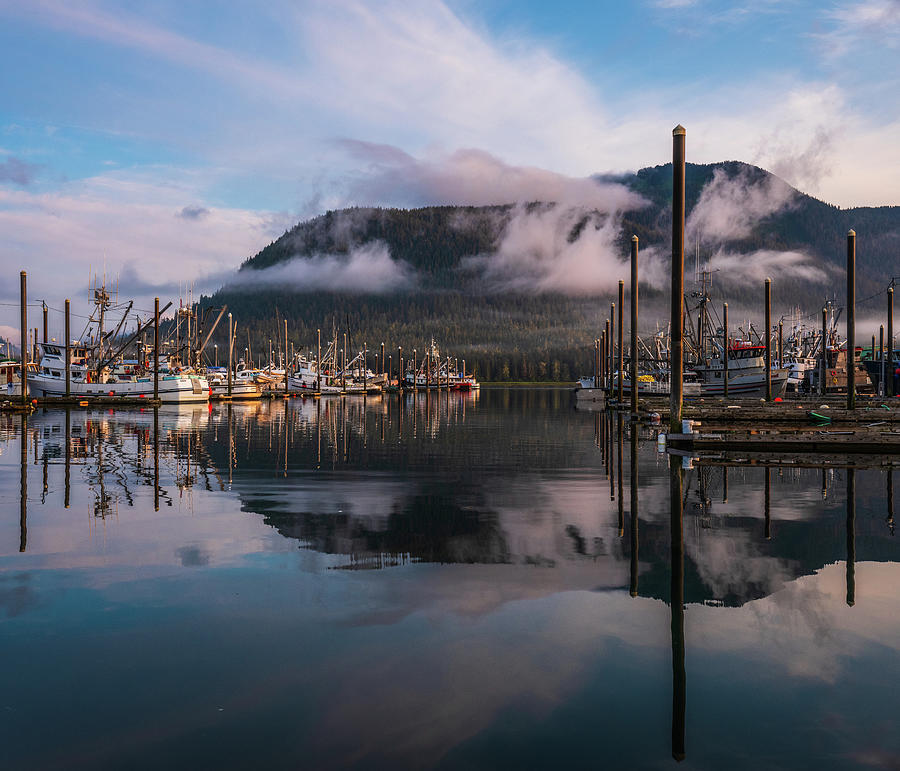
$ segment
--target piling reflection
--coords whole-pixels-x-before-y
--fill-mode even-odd
[[[672,757],[679,762],[685,758],[685,719],[686,697],[685,647],[684,630],[684,543],[683,520],[683,474],[681,458],[671,454],[669,459],[670,513],[671,552],[670,557],[670,591],[669,598],[671,615],[672,677]]]
[[[21,423],[20,434],[21,438],[20,483],[20,531],[19,552],[25,553],[27,546],[27,477],[28,455],[28,418],[24,412],[21,417]]]

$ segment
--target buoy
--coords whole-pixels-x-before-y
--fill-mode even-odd
[[[774,401],[777,402],[781,402],[784,400],[780,397],[775,397]]]

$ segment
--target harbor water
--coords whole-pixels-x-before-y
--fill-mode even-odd
[[[883,457],[818,459],[800,466],[726,457],[691,461],[667,455],[653,431],[602,412],[577,409],[568,390],[485,388],[481,391],[172,406],[153,410],[50,410],[0,417],[0,767],[5,769],[314,768],[631,768],[760,769],[897,768],[900,762],[896,685],[900,680],[900,543],[893,530],[893,472]]]

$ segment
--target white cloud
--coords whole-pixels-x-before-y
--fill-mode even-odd
[[[777,177],[767,176],[760,179],[754,179],[747,168],[732,177],[722,168],[714,169],[713,178],[704,187],[697,203],[691,212],[686,225],[686,237],[688,241],[699,240],[706,244],[724,242],[748,237],[759,222],[789,206],[795,197],[793,189]]]
[[[387,246],[383,242],[374,241],[353,249],[346,255],[319,254],[311,256],[297,256],[285,262],[263,269],[244,269],[226,282],[230,288],[247,290],[264,289],[269,290],[350,292],[381,293],[410,289],[414,284],[413,269],[406,263],[393,259]]]
[[[183,285],[231,270],[281,232],[283,223],[272,213],[212,207],[202,218],[187,219],[175,215],[198,196],[192,180],[177,182],[162,181],[180,176],[170,169],[160,169],[151,174],[115,172],[67,184],[55,193],[0,189],[0,230],[5,236],[5,258],[11,269],[26,269],[29,274],[29,298],[43,298],[58,308],[65,297],[72,298],[75,312],[88,281],[89,269],[104,271],[112,279],[118,276],[120,293],[133,295],[141,306],[148,308],[154,294],[171,299]],[[7,283],[5,299],[17,297],[17,288]],[[217,288],[197,285],[196,290]],[[4,313],[7,322],[13,317]]]

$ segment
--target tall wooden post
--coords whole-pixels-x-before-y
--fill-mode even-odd
[[[316,370],[317,393],[321,394],[321,374],[322,370],[321,351],[321,330],[317,328],[317,347]]]
[[[385,345],[383,341],[381,344],[381,356],[380,360],[381,364],[381,369],[378,373],[384,375],[385,359]]]
[[[729,347],[728,312],[728,304],[724,302],[723,307],[723,397],[728,398],[728,377]]]
[[[856,236],[855,231],[851,229],[847,236],[847,370],[847,409],[855,409],[856,366],[855,358],[855,273],[856,251]]]
[[[673,197],[671,285],[670,347],[670,429],[674,434],[681,431],[683,396],[683,330],[685,192],[685,162],[686,130],[679,124],[673,131]]]
[[[402,351],[402,346],[398,346],[398,389],[402,389],[404,384],[403,382],[404,376],[403,368]]]
[[[603,386],[606,390],[607,396],[611,395],[612,372],[611,333],[611,318],[606,320],[604,332],[604,342],[603,357],[602,357],[605,374]]]
[[[600,355],[599,348],[600,341],[598,337],[594,342],[593,361],[594,380],[593,385],[595,389],[599,388],[600,377],[599,364]]]
[[[68,399],[71,395],[71,389],[70,366],[71,355],[70,308],[70,300],[66,299],[64,303],[64,323],[65,345],[65,392]]]
[[[228,315],[228,342],[227,365],[227,394],[230,400],[232,395],[233,381],[233,351],[234,339],[233,318],[231,312]]]
[[[828,310],[826,305],[822,310],[821,345],[820,378],[820,395],[824,396],[827,392],[827,371],[828,367],[827,352],[827,318]]]
[[[618,283],[618,365],[617,392],[617,401],[621,404],[623,397],[624,359],[623,336],[623,319],[624,297],[624,280],[620,279]]]
[[[44,344],[49,342],[48,333],[48,307],[45,302],[42,301],[43,321],[43,336],[42,340]]]
[[[632,419],[637,419],[639,406],[638,397],[638,308],[639,290],[638,267],[639,240],[637,235],[633,235],[631,250],[631,313],[630,346],[631,350],[630,369],[631,393],[631,413]],[[632,469],[632,475],[636,474],[636,469]],[[633,475],[633,485],[636,484]],[[634,450],[631,457],[634,458]]]
[[[615,304],[614,302],[610,304],[609,330],[610,332],[607,343],[609,348],[608,353],[608,369],[609,375],[608,390],[607,395],[612,397],[615,387],[615,329],[616,325],[615,314]]]
[[[893,318],[893,286],[887,289],[887,371],[888,369],[886,388],[885,392],[886,396],[894,396],[894,341]]]
[[[879,334],[879,356],[881,383],[881,394],[886,395],[886,379],[887,369],[885,365],[884,325],[880,325]]]
[[[766,388],[766,401],[772,401],[772,360],[771,341],[772,337],[771,330],[771,278],[765,278],[765,328],[766,332],[765,345]]]
[[[784,368],[783,339],[783,320],[780,320],[778,326],[778,336],[777,359],[779,368]]]
[[[287,331],[288,323],[285,316],[284,323],[284,385],[285,395],[287,395],[289,390],[288,383],[288,375],[289,369],[288,352]],[[285,427],[287,424],[287,418],[285,418]],[[284,431],[287,431],[286,426]]]
[[[21,365],[21,400],[23,405],[27,403],[27,361],[28,357],[27,353],[28,349],[27,312],[27,298],[26,275],[26,271],[20,271],[20,343]],[[23,426],[23,442],[25,441],[24,434],[24,423]]]

